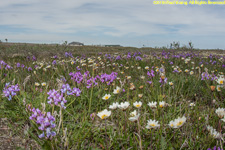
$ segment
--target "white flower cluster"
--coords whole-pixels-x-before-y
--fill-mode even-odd
[[[173,120],[172,119],[169,123],[169,126],[172,128],[180,128],[182,125],[183,127],[183,125],[186,121],[186,117],[184,116],[182,117],[178,117],[177,119]]]
[[[210,136],[211,134],[214,138],[219,139],[223,136],[218,132],[217,133],[216,129],[215,129],[211,126],[209,125],[208,124],[207,129],[210,133]]]
[[[225,109],[223,108],[217,108],[219,109],[215,109],[217,110],[215,111],[218,116],[220,119],[224,117],[225,117]]]

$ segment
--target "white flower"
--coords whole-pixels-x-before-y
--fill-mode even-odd
[[[174,120],[171,120],[168,125],[172,128],[176,127],[175,126],[175,124]]]
[[[49,66],[46,66],[46,69],[51,68],[51,65],[47,65]]]
[[[46,86],[46,82],[44,82],[40,84],[43,86]]]
[[[173,86],[173,82],[169,82],[169,85],[172,86]]]
[[[167,103],[165,101],[161,101],[160,103],[159,101],[159,106],[162,108],[167,106]]]
[[[195,73],[192,71],[190,71],[190,75],[193,75]]]
[[[35,82],[35,86],[39,86],[41,85],[37,82]]]
[[[110,94],[106,94],[102,97],[103,100],[107,100],[112,96]]]
[[[141,67],[137,67],[138,70],[142,68]]]
[[[217,129],[215,129],[211,126],[207,125],[207,129],[210,133],[210,136],[211,134],[214,138],[219,139],[223,136],[218,132],[215,130]]]
[[[142,102],[141,101],[137,102],[137,101],[134,103],[133,104],[136,108],[140,108],[142,106]]]
[[[218,139],[220,139],[222,135],[218,132],[215,130],[210,134],[215,138]]]
[[[131,76],[127,76],[128,81],[130,78],[131,80]]]
[[[143,97],[143,94],[138,94],[138,97],[141,98]]]
[[[217,83],[221,85],[225,84],[224,83],[224,79],[225,78],[221,77],[217,79]]]
[[[115,90],[114,88],[113,94],[119,94],[121,90],[121,88],[117,86]]]
[[[140,115],[139,113],[138,115],[136,110],[130,113],[131,117],[128,119],[133,122],[133,121],[137,121]]]
[[[153,109],[157,107],[156,104],[157,106],[157,102],[149,102],[148,105],[151,106],[149,107]]]
[[[109,111],[106,109],[102,111],[97,114],[97,116],[98,116],[102,119],[106,119],[107,118],[111,115],[111,111]]]
[[[179,116],[176,120],[175,118],[175,127],[178,128],[182,126],[186,121],[186,117],[184,115],[181,119]]]
[[[192,107],[196,105],[194,103],[190,103],[189,106]]]
[[[221,119],[224,123],[225,121],[225,115],[223,119]]]
[[[142,75],[140,78],[143,79],[145,79],[145,76]]]
[[[131,115],[129,116],[133,117],[137,115],[137,111],[135,110],[129,114]]]
[[[185,69],[185,72],[188,73],[190,71],[187,69]]]
[[[152,119],[148,120],[148,122],[146,128],[148,129],[155,128],[153,129],[158,128],[160,127],[160,123],[159,125],[158,121],[154,120],[150,120]]]
[[[217,108],[215,112],[217,113],[217,114],[219,118],[223,118],[225,115],[225,109],[223,108],[218,108],[218,110]]]
[[[183,127],[183,125],[186,121],[186,117],[184,116],[181,118],[179,117],[173,121],[173,120],[169,122],[169,126],[173,128],[180,128],[182,125]]]
[[[118,106],[119,109],[124,110],[125,110],[129,107],[130,103],[128,102],[121,102]]]
[[[148,70],[149,68],[149,66],[146,66],[145,69]]]
[[[221,85],[217,85],[216,89],[217,89],[218,92],[222,91],[221,90],[222,85],[221,87]]]
[[[117,108],[119,104],[118,103],[118,102],[114,103],[108,107],[110,108],[108,109],[112,109],[113,110]]]

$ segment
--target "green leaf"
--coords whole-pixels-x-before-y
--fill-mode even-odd
[[[50,141],[44,141],[46,142],[42,145],[42,149],[45,150],[52,150],[51,144]]]
[[[167,146],[167,143],[165,137],[161,136],[161,148],[159,149],[164,150],[165,150]]]

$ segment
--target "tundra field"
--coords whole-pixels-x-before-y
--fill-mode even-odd
[[[86,46],[76,47],[54,45],[22,44],[0,44],[0,119],[0,149],[52,149],[56,150],[67,149],[88,149],[92,150],[107,149],[117,150],[124,149],[151,149],[167,150],[188,149],[194,150],[201,149],[225,149],[225,139],[225,55],[225,51],[193,50],[183,49],[175,50],[146,48],[116,47],[111,48]]]

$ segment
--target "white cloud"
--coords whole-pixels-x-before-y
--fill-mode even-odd
[[[102,35],[120,37],[129,35],[134,36],[140,36],[160,34],[177,34],[181,36],[202,35],[211,36],[209,35],[225,34],[225,19],[222,15],[225,11],[222,7],[206,6],[199,6],[157,5],[153,5],[153,0],[144,0],[140,1],[134,0],[116,0],[112,1],[98,0],[63,0],[65,1],[57,0],[9,0],[0,3],[0,25],[11,26],[18,28],[26,28],[30,31],[37,32],[36,35],[39,32],[47,34],[75,34],[81,32],[89,32],[95,35],[98,33]],[[10,32],[4,31],[5,35],[10,35]],[[32,35],[27,33],[28,36]]]

